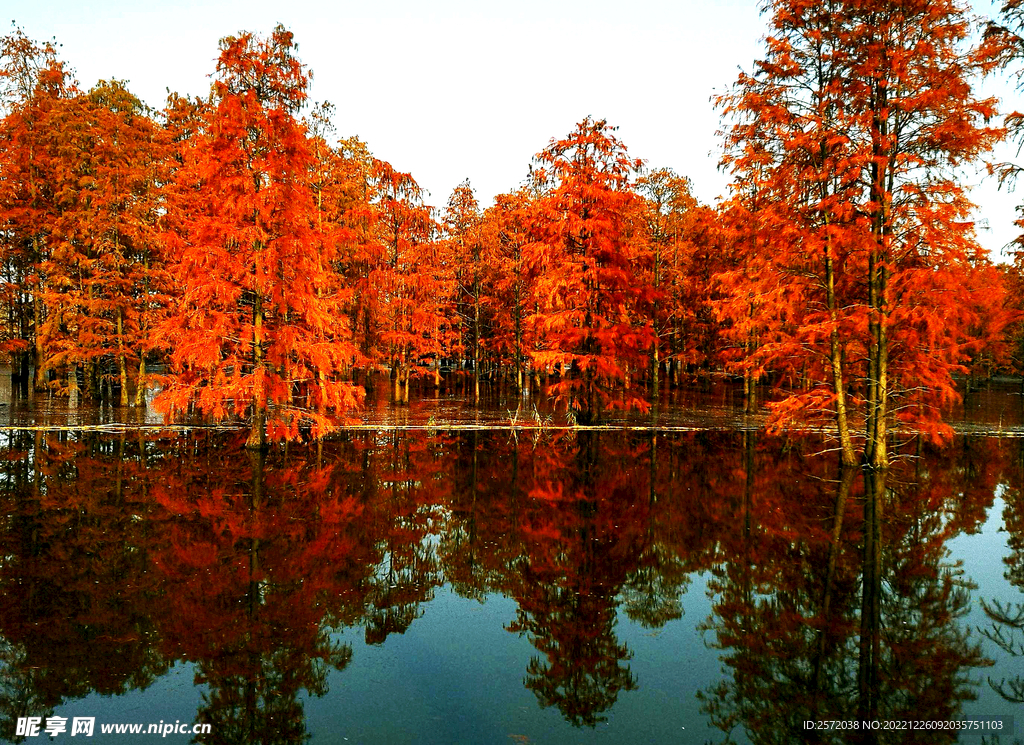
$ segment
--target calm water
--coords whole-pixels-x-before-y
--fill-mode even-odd
[[[207,735],[169,734],[166,741],[214,743],[548,743],[861,742],[859,733],[804,731],[805,720],[1016,718],[1016,738],[1004,729],[999,743],[1024,739],[1024,438],[961,436],[942,451],[906,438],[901,457],[885,478],[841,473],[826,441],[812,437],[783,440],[739,428],[693,432],[455,431],[438,424],[429,430],[351,432],[320,449],[292,447],[253,457],[234,433],[0,433],[0,738],[40,742],[16,736],[17,717],[96,717],[95,742],[156,742],[160,735],[103,735],[101,723],[208,722]],[[955,734],[879,732],[878,742],[955,742]]]

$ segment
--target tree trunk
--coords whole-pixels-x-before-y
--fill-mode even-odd
[[[77,407],[79,399],[79,390],[77,378],[77,363],[71,363],[68,370],[69,402],[69,407]]]
[[[253,412],[250,427],[250,432],[245,448],[254,449],[263,449],[267,446],[266,431],[266,421],[267,415],[265,391],[258,389],[253,390]],[[263,320],[262,298],[257,292],[254,302],[253,315],[254,327],[252,347],[254,364],[254,375],[258,372],[263,363]]]
[[[872,465],[878,469],[884,469],[888,467],[889,463],[887,452],[887,420],[888,386],[887,374],[888,370],[888,347],[887,330],[884,318],[884,299],[883,301],[883,315],[878,328],[878,383],[877,406],[878,412],[875,433],[876,440]],[[886,293],[884,269],[882,275],[882,291],[883,299]]]
[[[117,310],[118,356],[118,360],[121,390],[119,400],[120,406],[127,407],[129,403],[128,384],[128,378],[123,339],[123,323],[121,309]]]
[[[480,396],[480,349],[481,317],[480,286],[478,278],[474,283],[474,336],[473,349],[474,371],[474,402],[478,404]]]
[[[841,349],[837,325],[838,319],[834,286],[834,270],[831,243],[831,236],[829,236],[826,257],[826,283],[827,303],[831,321],[830,340],[830,359],[832,371],[834,393],[836,397],[836,419],[840,439],[842,464],[848,471],[856,462],[848,420]]]
[[[134,402],[134,406],[140,407],[145,405],[146,375],[145,352],[140,349],[140,362]]]
[[[101,393],[99,367],[94,359],[88,361],[85,366],[86,372],[86,384],[88,388],[88,397],[92,400],[99,400],[101,397]]]
[[[869,380],[868,424],[865,460],[872,468],[883,469],[888,468],[888,458],[886,449],[888,388],[887,383],[888,342],[886,327],[887,299],[887,273],[886,262],[889,258],[886,243],[890,228],[891,189],[889,183],[892,177],[890,163],[895,154],[889,141],[888,100],[888,81],[879,77],[873,81],[871,106],[873,111],[872,132],[871,200],[873,204],[872,227],[872,246],[869,260]]]
[[[885,318],[887,291],[886,273],[876,256],[872,256],[871,267],[869,271],[869,299],[872,315],[869,325],[869,369],[867,438],[865,456],[866,463],[873,468],[884,469],[888,467],[887,445],[888,342]]]
[[[528,385],[528,374],[524,369],[524,356],[522,350],[521,309],[518,296],[518,287],[517,285],[516,304],[514,317],[515,321],[515,356],[517,375],[517,385],[520,392]]]
[[[651,369],[650,392],[652,400],[656,403],[660,396],[660,367],[659,346],[656,340],[652,346],[651,355]]]
[[[44,306],[38,294],[41,287],[37,287],[33,299],[34,325],[35,376],[34,383],[34,390],[39,393],[47,389],[44,341],[41,331],[44,311]]]

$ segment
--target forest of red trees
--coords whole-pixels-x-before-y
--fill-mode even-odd
[[[942,441],[949,433],[941,419],[968,379],[1024,371],[1024,262],[996,265],[976,241],[964,169],[985,164],[994,143],[1019,133],[1020,114],[1001,119],[996,101],[974,93],[983,76],[1000,68],[1016,72],[1024,52],[1017,0],[1010,0],[976,45],[965,6],[953,1],[867,2],[770,0],[764,57],[715,102],[723,114],[723,167],[734,177],[730,195],[715,206],[698,204],[687,178],[632,157],[607,121],[588,117],[539,151],[523,184],[483,208],[468,181],[456,187],[443,209],[431,208],[413,177],[378,158],[357,138],[338,139],[330,107],[307,101],[310,74],[298,59],[292,34],[280,26],[267,37],[246,33],[223,38],[209,96],[195,100],[171,94],[163,111],[151,110],[115,79],[82,90],[52,45],[33,42],[18,28],[0,41],[0,353],[11,360],[15,389],[139,406],[157,388],[156,405],[170,417],[245,421],[252,444],[328,433],[361,405],[367,386],[387,384],[396,403],[408,402],[411,387],[437,388],[443,376],[458,374],[473,401],[484,389],[544,393],[581,425],[596,422],[607,409],[648,409],[668,386],[723,373],[743,379],[748,409],[766,388],[773,427],[825,422],[837,430],[844,461],[887,466],[887,429],[906,425]],[[991,164],[1010,179],[1014,166]]]

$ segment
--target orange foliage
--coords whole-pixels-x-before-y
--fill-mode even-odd
[[[536,310],[530,320],[540,348],[532,352],[534,364],[546,368],[558,366],[562,377],[551,389],[557,400],[566,403],[580,421],[594,421],[606,407],[647,409],[646,400],[632,389],[630,378],[646,363],[646,353],[653,342],[653,327],[636,311],[644,289],[639,280],[639,257],[644,248],[641,203],[632,190],[631,175],[640,168],[640,162],[629,158],[625,148],[612,134],[613,130],[605,121],[586,119],[567,138],[552,141],[536,158],[539,167],[533,174],[544,191],[535,204],[535,241],[527,246],[528,261],[537,277],[533,288]]]
[[[201,131],[184,141],[171,204],[176,232],[171,235],[175,277],[183,289],[181,300],[164,326],[172,370],[157,403],[170,417],[184,414],[193,406],[212,421],[241,417],[249,421],[254,446],[270,439],[299,438],[302,424],[317,438],[332,430],[338,418],[359,405],[363,391],[340,377],[356,352],[341,314],[347,293],[332,265],[337,246],[313,218],[317,210],[310,184],[314,164],[308,137],[294,115],[305,99],[309,76],[296,58],[291,34],[279,26],[268,40],[247,34],[222,40],[214,87],[214,104],[201,112]]]

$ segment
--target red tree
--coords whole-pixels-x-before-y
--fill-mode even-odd
[[[651,391],[657,393],[661,381],[660,368],[664,361],[675,378],[684,366],[707,370],[715,356],[717,324],[711,300],[712,274],[723,267],[723,252],[720,239],[719,218],[711,209],[701,206],[691,194],[691,181],[669,169],[656,169],[638,179],[637,190],[644,198],[648,240],[646,254],[644,283],[651,288],[651,304],[644,310],[651,320],[656,339],[651,348]]]
[[[484,301],[491,324],[491,334],[486,343],[489,350],[501,360],[508,361],[515,372],[516,385],[521,391],[528,386],[528,363],[530,350],[536,349],[534,332],[527,321],[532,312],[533,284],[535,276],[529,265],[527,247],[532,241],[533,196],[526,188],[512,193],[498,195],[493,206],[485,211],[479,227],[484,266]]]
[[[837,422],[845,463],[855,461],[850,406],[864,413],[864,459],[878,467],[887,466],[887,427],[895,416],[937,436],[945,435],[939,412],[956,398],[952,374],[963,370],[969,350],[977,346],[977,310],[985,305],[972,275],[988,262],[974,238],[968,201],[955,169],[985,152],[1000,133],[984,124],[994,113],[994,101],[978,99],[971,90],[971,75],[986,67],[986,58],[966,46],[968,26],[964,7],[942,0],[807,3],[777,0],[768,4],[773,29],[766,56],[720,103],[737,119],[726,133],[726,162],[737,176],[736,211],[748,213],[748,266],[725,280],[734,296],[754,295],[758,304],[759,340],[750,364],[758,372],[773,368],[808,382],[808,390],[789,395],[775,410],[779,424],[788,424],[813,412],[828,412]],[[746,335],[751,324],[737,324],[736,329]]]
[[[145,357],[138,345],[155,307],[164,305],[161,285],[162,269],[156,224],[161,202],[159,192],[163,154],[161,134],[142,104],[117,81],[101,81],[87,94],[60,102],[47,121],[47,142],[52,155],[47,162],[46,174],[58,213],[50,223],[48,254],[37,266],[48,281],[39,291],[46,308],[46,319],[39,330],[44,357],[41,363],[47,369],[67,369],[69,389],[76,394],[78,368],[84,364],[90,394],[97,396],[101,378],[120,383],[120,403],[129,404],[129,369]]]
[[[371,299],[376,330],[377,356],[391,367],[395,401],[407,401],[410,376],[419,370],[421,363],[441,358],[449,348],[453,328],[451,302],[453,275],[440,256],[443,247],[434,240],[436,227],[429,207],[423,204],[423,192],[410,174],[400,172],[384,161],[373,160],[371,208],[376,231],[366,247],[369,269],[366,283]]]
[[[4,297],[15,320],[3,341],[3,352],[17,351],[21,356],[18,372],[21,387],[27,393],[29,370],[29,345],[33,347],[35,366],[35,389],[42,390],[45,384],[43,337],[40,331],[46,315],[40,292],[46,285],[46,278],[39,272],[38,265],[47,258],[50,227],[58,214],[53,187],[47,173],[53,153],[47,141],[50,136],[50,119],[63,100],[75,93],[75,86],[52,44],[38,44],[27,38],[19,28],[0,40],[0,85],[3,119],[0,123],[0,239],[4,268],[3,287]]]
[[[552,141],[537,157],[535,176],[547,191],[536,203],[536,241],[528,246],[528,259],[538,275],[534,289],[536,312],[532,319],[541,347],[532,354],[537,366],[560,366],[561,380],[551,388],[557,399],[566,403],[580,422],[596,421],[602,409],[615,406],[647,408],[644,399],[630,391],[631,376],[645,365],[653,337],[650,323],[638,318],[635,312],[641,289],[637,264],[643,230],[639,214],[640,200],[632,190],[631,174],[638,170],[641,162],[629,158],[624,146],[611,133],[615,130],[602,120],[586,119],[565,139]],[[627,392],[616,398],[616,386]]]
[[[480,396],[481,356],[482,352],[481,339],[485,329],[484,300],[485,269],[482,237],[480,232],[481,217],[477,200],[468,179],[452,190],[443,219],[446,253],[454,272],[454,294],[456,317],[461,333],[455,351],[465,354],[468,350],[473,366],[474,401],[478,401]]]
[[[173,416],[193,406],[213,421],[243,416],[251,426],[250,446],[261,447],[268,437],[296,439],[301,424],[309,424],[314,438],[331,430],[335,418],[361,403],[362,391],[341,377],[356,352],[339,311],[346,297],[332,263],[335,245],[318,226],[316,204],[310,186],[312,155],[304,127],[294,117],[306,99],[309,76],[295,56],[292,34],[279,25],[268,40],[248,34],[223,39],[213,91],[215,104],[204,113],[203,130],[185,142],[173,197],[177,278],[183,289],[182,301],[164,327],[171,350],[172,374],[158,400],[164,411]]]

